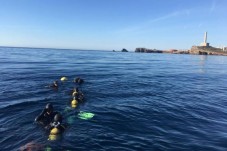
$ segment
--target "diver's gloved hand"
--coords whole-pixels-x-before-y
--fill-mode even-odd
[[[51,123],[44,128],[47,130],[49,130],[53,128],[58,128],[59,125],[60,127],[60,122],[55,122]]]
[[[34,121],[37,122],[38,121],[38,117],[36,117]]]
[[[45,125],[45,129],[49,131],[51,129],[51,125],[47,125],[46,127]]]

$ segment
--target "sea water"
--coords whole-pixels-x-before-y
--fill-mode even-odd
[[[99,51],[75,50],[45,49],[19,48],[12,48],[0,47],[0,150],[18,150],[28,143],[32,143],[38,148],[53,150],[96,150],[103,151],[110,150],[123,151],[179,150],[183,151],[200,150],[227,150],[227,56],[214,56],[167,54],[150,54],[146,53]],[[56,111],[61,112],[64,118],[63,120],[68,126],[61,139],[57,141],[49,141],[47,132],[40,126],[34,123],[34,119],[40,113],[47,103],[52,103]],[[69,92],[76,86],[72,81],[75,77],[80,77],[86,81],[78,88],[84,93],[86,100],[75,109],[71,109],[69,103],[72,98]],[[69,80],[61,84],[58,91],[45,87],[54,81],[59,80],[63,75]],[[91,112],[95,115],[92,119],[84,120],[77,117],[79,111]]]

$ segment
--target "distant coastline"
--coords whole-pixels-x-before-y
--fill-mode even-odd
[[[200,46],[192,46],[190,50],[179,50],[175,49],[167,50],[158,50],[154,49],[140,48],[136,48],[135,52],[144,53],[163,53],[180,54],[185,54],[202,55],[220,55],[227,56],[227,47],[219,48],[214,47],[210,46],[210,43],[207,43],[207,33],[206,31],[204,35],[204,39],[203,44],[202,42]]]
[[[226,48],[225,50],[222,49],[209,46],[191,46],[193,47],[189,50],[179,50],[175,49],[165,50],[149,49],[145,48],[136,48],[135,52],[138,53],[161,53],[178,54],[184,54],[201,55],[218,55],[227,56],[227,52]]]

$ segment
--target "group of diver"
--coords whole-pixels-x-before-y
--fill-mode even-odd
[[[65,130],[67,126],[67,125],[62,122],[63,120],[63,118],[60,112],[54,111],[54,108],[52,104],[50,103],[48,103],[39,115],[35,118],[35,122],[43,126],[49,133],[49,140],[56,140]],[[84,101],[84,94],[80,91],[78,87],[74,87],[70,94],[72,97],[72,99],[70,103],[72,108],[74,108],[80,103]],[[60,85],[58,81],[55,81],[50,85],[48,87],[56,89],[58,89]],[[75,84],[80,86],[84,81],[83,79],[79,78],[75,78],[73,81]],[[66,77],[63,77],[59,80],[62,82],[68,81]]]

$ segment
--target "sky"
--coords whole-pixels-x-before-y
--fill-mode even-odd
[[[123,47],[130,51],[134,51],[138,47],[166,50],[171,49],[190,49],[192,45],[198,45],[203,42],[204,32],[208,31],[208,42],[214,47],[227,46],[227,0],[0,0],[0,46],[30,47],[53,48],[79,49],[102,50],[121,50]]]

